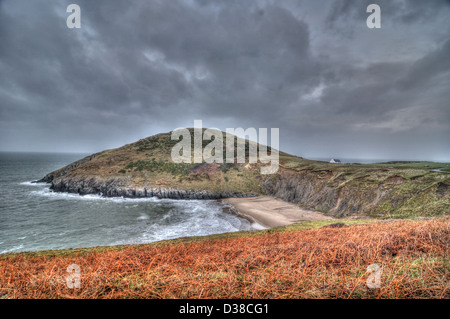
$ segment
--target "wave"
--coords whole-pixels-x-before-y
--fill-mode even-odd
[[[24,245],[20,244],[22,245],[15,246],[11,248],[0,251],[0,254],[3,254],[15,251],[20,250],[24,248]]]
[[[40,183],[36,183],[33,181],[24,181],[26,182],[21,182],[18,184],[23,185],[29,186],[33,186],[37,187],[36,186],[40,187],[44,186],[49,187],[47,186],[49,185]]]
[[[141,212],[141,216],[137,217],[137,220],[146,220],[150,219],[150,216],[148,214],[142,213]]]
[[[170,201],[174,201],[169,199],[159,199],[156,197],[136,198],[114,197],[105,197],[99,194],[91,194],[83,195],[72,193],[58,192],[54,192],[47,187],[39,190],[31,191],[31,194],[44,197],[56,199],[75,200],[94,201],[98,201],[98,200],[102,201],[117,202],[134,202],[132,201],[141,202],[147,202]]]

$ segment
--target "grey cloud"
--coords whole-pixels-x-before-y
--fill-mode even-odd
[[[8,0],[0,2],[0,150],[93,151],[119,146],[149,135],[183,126],[192,126],[194,119],[203,119],[204,125],[224,129],[228,127],[280,127],[282,149],[302,156],[394,157],[450,160],[450,149],[446,140],[449,135],[449,85],[450,24],[445,17],[450,11],[448,1],[378,1],[382,9],[382,30],[370,30],[365,26],[366,8],[371,1],[231,1],[176,0],[172,1],[77,1],[82,9],[82,29],[70,30],[65,27],[66,7],[71,1],[41,0],[37,1]]]

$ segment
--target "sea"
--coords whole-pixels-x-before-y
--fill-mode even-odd
[[[0,254],[15,252],[62,249],[86,247],[146,243],[189,236],[198,236],[264,228],[262,226],[235,211],[229,206],[216,200],[178,200],[151,198],[140,199],[120,198],[107,198],[96,195],[82,195],[52,192],[49,188],[49,184],[31,182],[41,178],[48,173],[82,158],[89,154],[33,153],[12,153],[0,152]]]

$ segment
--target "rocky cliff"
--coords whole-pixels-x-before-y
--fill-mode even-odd
[[[403,177],[383,168],[375,169],[367,169],[366,174],[351,173],[347,175],[327,170],[303,169],[298,171],[294,170],[283,170],[278,174],[268,177],[262,181],[261,185],[264,192],[289,202],[295,203],[306,209],[320,211],[328,215],[336,217],[343,217],[353,215],[369,215],[375,217],[433,216],[450,213],[450,180],[448,175],[420,175],[424,171],[408,172],[413,175],[408,178]],[[365,170],[362,166],[359,170]]]
[[[51,181],[50,189],[57,192],[77,193],[81,195],[96,194],[108,197],[115,197],[138,198],[151,197],[175,199],[219,199],[233,197],[248,197],[257,196],[257,194],[250,193],[217,191],[187,189],[183,189],[170,187],[142,186],[134,187],[129,180],[121,178],[109,178],[105,179],[94,176],[80,176],[76,177],[60,177]]]

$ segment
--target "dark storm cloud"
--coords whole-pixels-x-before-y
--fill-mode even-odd
[[[194,119],[201,119],[207,127],[279,127],[281,148],[302,156],[384,157],[399,158],[450,159],[449,137],[450,33],[450,5],[445,1],[270,1],[67,1],[15,1],[0,1],[0,150],[95,151],[118,146],[161,131],[168,131],[180,126],[192,126]],[[371,30],[366,27],[366,6],[374,2],[382,7],[382,29]],[[81,29],[68,29],[65,24],[67,5],[72,2],[79,4],[82,10]]]

